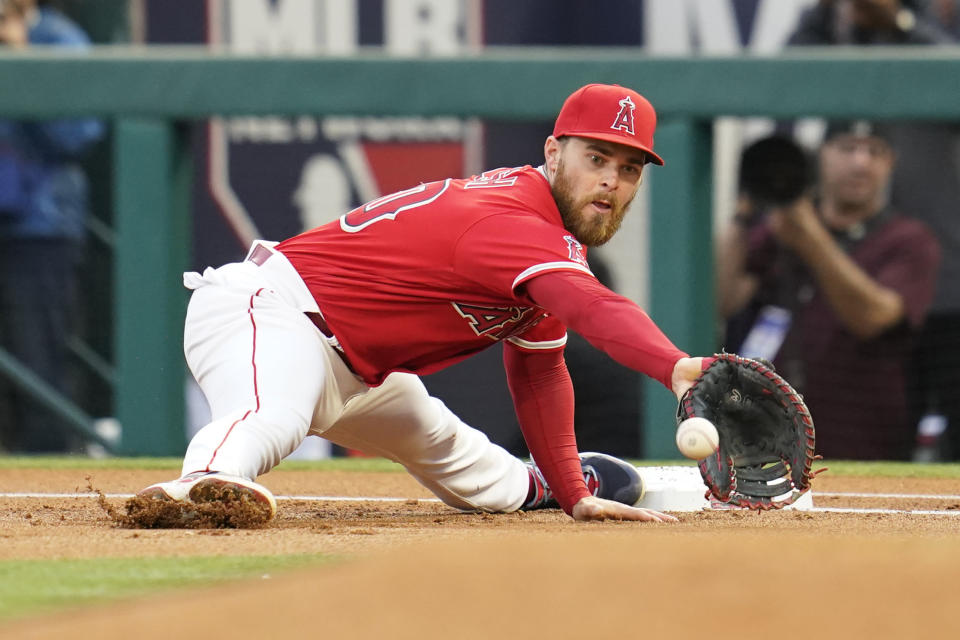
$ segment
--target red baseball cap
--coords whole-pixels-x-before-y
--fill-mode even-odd
[[[577,90],[566,99],[556,120],[553,136],[558,138],[562,136],[576,136],[624,144],[644,151],[647,155],[647,161],[659,165],[664,165],[662,158],[653,151],[653,136],[656,125],[656,113],[650,102],[637,92],[619,85],[589,84]]]

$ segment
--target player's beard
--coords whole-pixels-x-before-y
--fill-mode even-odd
[[[592,194],[578,199],[574,196],[572,182],[564,171],[564,165],[562,158],[558,163],[551,190],[565,227],[581,243],[586,246],[601,246],[611,239],[619,229],[630,201],[620,203],[614,193]],[[586,216],[581,212],[594,201],[600,199],[609,201],[610,211],[605,215]]]

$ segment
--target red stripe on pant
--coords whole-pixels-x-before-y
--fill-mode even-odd
[[[231,424],[220,443],[215,449],[209,461],[205,470],[210,471],[215,458],[237,424],[247,418],[250,414],[259,411],[260,405],[260,401],[258,387],[256,357],[257,327],[253,314],[254,301],[256,297],[260,295],[263,289],[261,288],[251,295],[247,312],[252,326],[252,337],[251,360],[253,379],[253,386],[255,398],[255,409],[247,410],[243,416]]]

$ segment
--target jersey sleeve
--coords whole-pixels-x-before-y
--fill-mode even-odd
[[[504,214],[487,217],[471,227],[461,238],[454,255],[455,269],[464,276],[502,295],[507,295],[527,305],[537,306],[527,295],[525,284],[534,277],[548,272],[570,272],[594,278],[588,266],[583,246],[562,228],[551,225],[540,219],[529,216]],[[562,350],[566,343],[566,325],[554,316],[548,315],[536,324],[517,335],[506,338],[514,347],[526,352]]]
[[[498,294],[511,296],[522,302],[531,303],[522,295],[517,295],[518,288],[530,279],[542,273],[561,271],[579,272],[592,276],[583,246],[564,229],[532,215],[503,213],[484,217],[462,234],[454,249],[453,266],[457,273]]]
[[[567,339],[566,326],[554,316],[548,315],[538,323],[517,336],[512,336],[506,339],[512,346],[523,352],[532,353],[552,351],[562,351],[566,345]]]
[[[605,352],[618,362],[658,380],[668,389],[672,389],[672,374],[677,361],[688,356],[673,344],[645,312],[631,301],[607,289],[595,279],[568,273],[552,273],[532,279],[526,288],[541,305],[599,349]]]

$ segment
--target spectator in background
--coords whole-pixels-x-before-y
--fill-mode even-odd
[[[104,125],[96,119],[41,121],[0,120],[0,345],[57,390],[66,392],[66,345],[75,311],[76,270],[84,238],[87,209],[87,180],[76,159],[104,135]],[[17,49],[39,45],[83,48],[90,42],[82,30],[60,13],[47,7],[38,7],[34,0],[0,0],[0,45]],[[73,449],[70,433],[34,402],[8,385],[7,403],[1,446],[11,452],[63,452]]]
[[[941,457],[960,460],[960,396],[955,389],[955,381],[960,379],[960,123],[898,121],[884,125],[885,135],[900,159],[892,176],[891,203],[895,208],[926,223],[935,233],[943,248],[935,295],[929,315],[917,338],[911,368],[912,421],[917,425],[925,414],[942,414],[946,420],[928,421],[932,425],[949,425],[939,447]],[[956,0],[823,0],[802,15],[787,45],[941,45],[954,43],[957,32]]]
[[[948,44],[953,41],[940,22],[929,14],[927,4],[915,0],[821,0],[801,14],[797,27],[788,40],[788,46],[799,45],[911,45]]]
[[[928,0],[923,11],[924,16],[934,20],[942,28],[954,39],[960,38],[960,1],[956,0]]]
[[[760,211],[743,195],[733,224],[725,232],[718,247],[718,300],[722,316],[731,319],[726,349],[771,360],[804,396],[816,423],[818,452],[826,457],[853,459],[909,459],[915,430],[907,412],[905,368],[912,333],[921,326],[932,298],[940,252],[937,240],[923,223],[896,214],[887,204],[887,192],[895,161],[892,147],[868,121],[831,122],[818,156],[819,176],[815,199],[807,192],[789,204]]]

